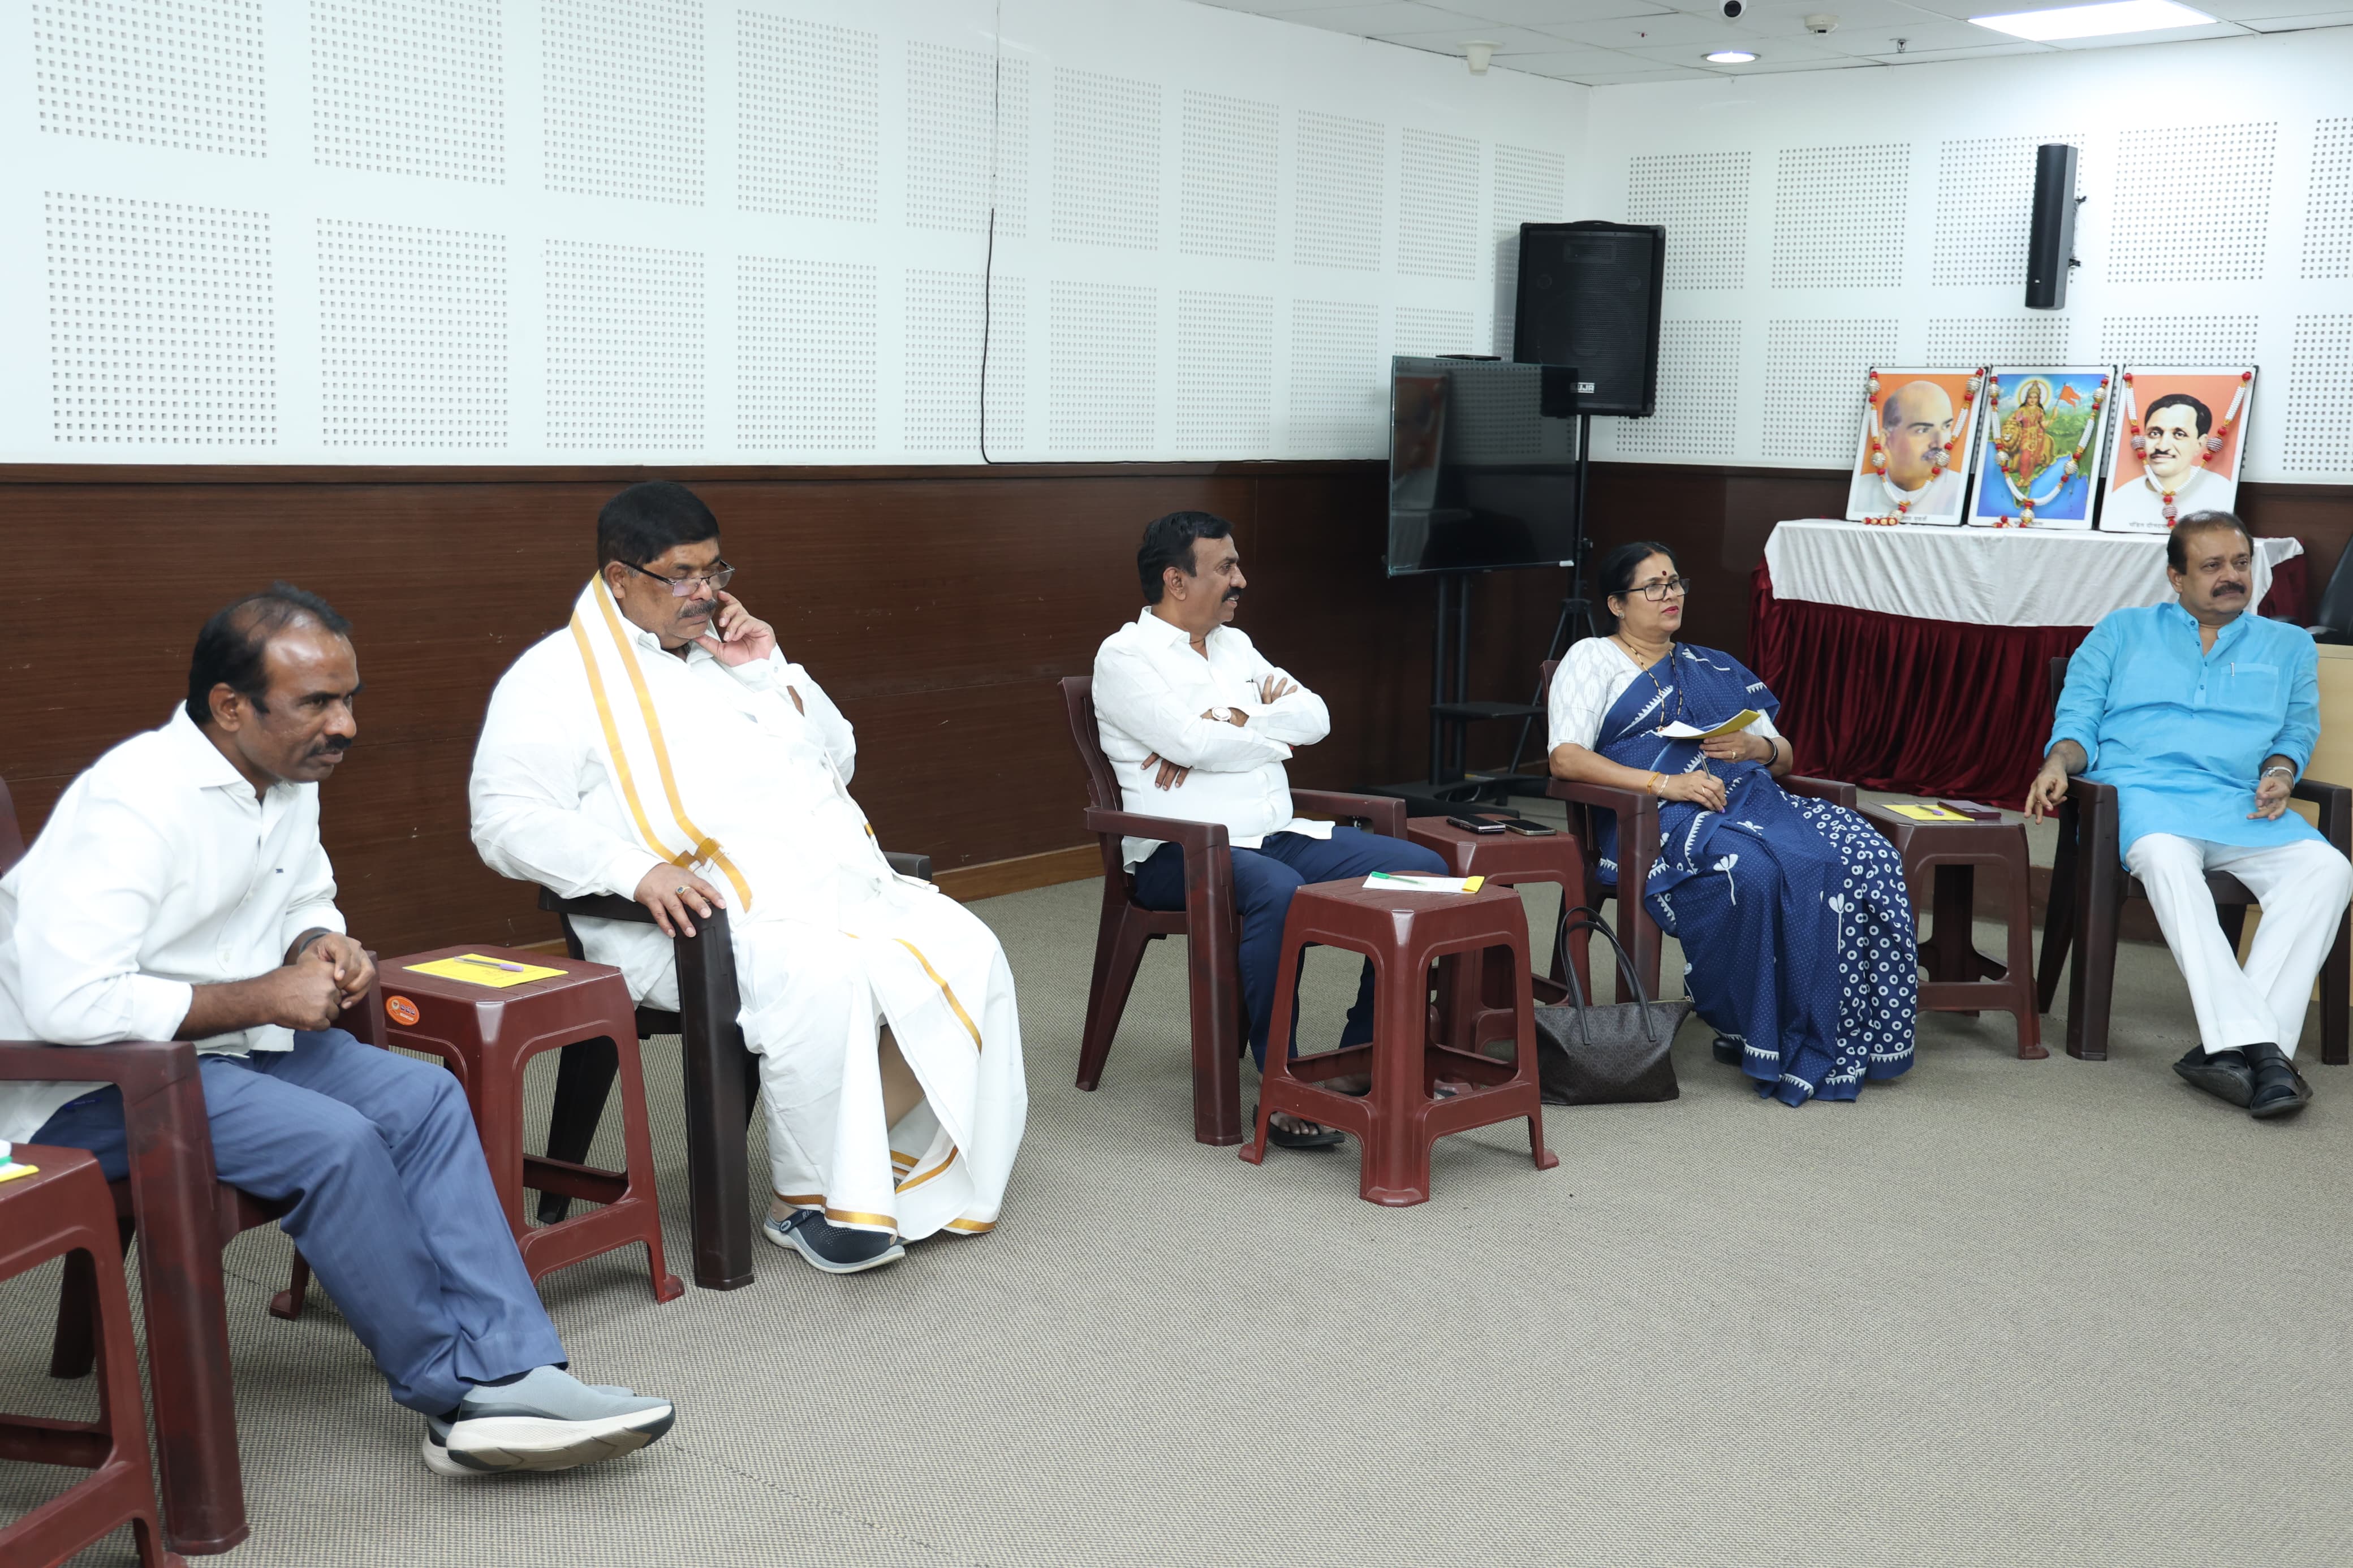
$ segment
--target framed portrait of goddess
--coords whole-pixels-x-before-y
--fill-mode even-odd
[[[1973,526],[2090,530],[2093,526],[2106,426],[2116,383],[2113,366],[2052,369],[1996,367],[1989,372],[1981,395],[1984,415],[1968,521]]]
[[[1958,526],[1965,521],[1966,479],[1974,446],[1984,371],[1976,369],[1876,369],[1870,371],[1846,516],[1851,521]]]
[[[2179,518],[2201,510],[2232,509],[2242,455],[2244,432],[2252,412],[2256,369],[2170,369],[2126,366],[2120,370],[2116,393],[2106,488],[2098,524],[2102,531],[2164,533]]]

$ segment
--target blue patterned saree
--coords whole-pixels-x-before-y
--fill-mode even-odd
[[[1605,717],[1594,750],[1614,763],[1671,775],[1710,767],[1725,782],[1726,807],[1718,814],[1683,801],[1662,803],[1660,844],[1643,891],[1647,909],[1684,951],[1686,985],[1701,1016],[1743,1047],[1743,1068],[1763,1094],[1794,1106],[1811,1099],[1854,1100],[1864,1080],[1896,1077],[1912,1065],[1918,978],[1915,929],[1898,855],[1860,816],[1826,802],[1787,795],[1759,762],[1711,762],[1696,742],[1657,732],[1678,719],[1704,731],[1748,707],[1775,716],[1778,700],[1738,661],[1713,649],[1680,646],[1622,694]],[[1600,829],[1602,877],[1617,877],[1617,824]]]

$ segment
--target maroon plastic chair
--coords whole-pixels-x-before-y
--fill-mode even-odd
[[[1072,739],[1086,774],[1090,804],[1082,816],[1085,828],[1099,837],[1104,866],[1103,903],[1077,1077],[1080,1089],[1096,1089],[1147,944],[1166,935],[1187,938],[1196,1140],[1215,1146],[1241,1142],[1239,1059],[1247,1041],[1228,833],[1222,825],[1188,822],[1127,812],[1111,763],[1101,749],[1090,677],[1065,677],[1060,682]],[[1187,904],[1182,911],[1153,910],[1137,903],[1121,849],[1124,837],[1176,842],[1183,848]],[[1389,837],[1404,837],[1407,818],[1402,800],[1295,788],[1291,794],[1293,811],[1356,821]]]
[[[1644,792],[1554,778],[1547,786],[1547,794],[1568,804],[1570,826],[1586,850],[1588,889],[1596,910],[1630,881],[1637,889],[1646,884],[1659,838],[1659,799]],[[1619,900],[1622,910],[1615,926],[1650,996],[1658,997],[1663,937],[1639,897]],[[1860,798],[1853,784],[1793,774],[1776,781],[1786,794],[1825,800],[1852,811]],[[1620,876],[1615,884],[1602,880],[1599,867],[1597,812],[1615,813],[1619,828]],[[1558,661],[1547,659],[1541,665],[1545,701]]]
[[[86,1152],[24,1144],[15,1153],[37,1173],[0,1185],[0,1277],[12,1278],[58,1257],[90,1282],[89,1329],[98,1351],[99,1419],[73,1421],[0,1414],[0,1458],[85,1468],[90,1476],[0,1529],[0,1563],[42,1568],[63,1563],[128,1521],[142,1568],[167,1568],[183,1561],[162,1542],[154,1501],[153,1475],[113,1206],[95,1159]]]
[[[2124,867],[2119,840],[2120,809],[2116,788],[2080,776],[2071,779],[2058,815],[2059,836],[2044,915],[2044,937],[2037,979],[2037,1005],[2042,1013],[2051,1010],[2062,968],[2070,968],[2066,1052],[2081,1060],[2106,1058],[2121,912],[2126,898],[2147,898],[2141,885]],[[2348,1006],[2353,1006],[2353,914],[2348,914],[2319,972],[2322,1063],[2345,1066],[2348,1058]],[[2291,797],[2317,805],[2321,833],[2340,854],[2353,853],[2353,787],[2303,779],[2294,785]],[[2207,873],[2221,927],[2235,949],[2243,930],[2246,908],[2258,902],[2242,882],[2222,872]],[[2052,658],[2048,676],[2054,706],[2065,682],[2068,657]]]

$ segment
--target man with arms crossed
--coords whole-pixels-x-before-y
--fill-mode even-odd
[[[2307,632],[2253,615],[2253,544],[2232,513],[2206,511],[2183,519],[2167,539],[2168,573],[2179,603],[2114,611],[2100,621],[2072,658],[2046,759],[2024,805],[2031,819],[2056,808],[2078,772],[2118,789],[2124,858],[2146,890],[2189,991],[2201,1040],[2174,1068],[2184,1079],[2263,1119],[2298,1110],[2312,1092],[2292,1064],[2313,984],[2353,891],[2353,867],[2286,805],[2318,737],[2316,653]],[[2230,873],[2256,895],[2263,914],[2243,970],[2219,926],[2207,871]]]
[[[1208,513],[1186,510],[1149,523],[1136,558],[1145,608],[1099,647],[1092,687],[1102,747],[1121,780],[1124,806],[1130,812],[1227,826],[1232,848],[1232,878],[1240,926],[1239,959],[1253,1056],[1263,1069],[1283,925],[1293,892],[1302,885],[1391,870],[1443,876],[1446,863],[1433,851],[1398,839],[1293,816],[1285,763],[1295,747],[1324,740],[1330,721],[1324,701],[1265,659],[1232,621],[1246,584],[1229,521]],[[1173,843],[1131,838],[1123,847],[1139,903],[1172,911],[1185,907],[1182,849]],[[1293,1148],[1327,1147],[1340,1142],[1341,1133],[1277,1112],[1271,1120],[1271,1141]],[[1371,1039],[1374,972],[1368,961],[1341,1038],[1343,1047]]]
[[[501,1209],[459,1082],[442,1068],[358,1043],[335,1020],[366,1000],[376,968],[345,930],[319,831],[318,790],[354,740],[359,676],[346,622],[320,598],[282,584],[227,606],[199,634],[184,707],[163,727],[119,744],[70,785],[26,856],[0,883],[0,1036],[73,1046],[175,1038],[195,1041],[218,1178],[259,1198],[294,1201],[281,1222],[375,1361],[396,1402],[427,1416],[425,1462],[442,1475],[569,1468],[629,1452],[662,1436],[673,1420],[669,1402],[575,1381]],[[120,1089],[51,1082],[0,1084],[0,1139],[90,1149],[111,1180],[127,1174],[127,1134]]]
[[[470,789],[474,842],[492,868],[572,897],[616,893],[646,905],[657,924],[576,920],[586,955],[619,967],[638,1001],[674,1010],[678,996],[671,937],[724,907],[736,962],[744,1037],[759,1058],[775,1194],[763,1235],[830,1273],[858,1272],[903,1258],[903,1241],[993,1229],[1025,1124],[1026,1094],[1013,983],[999,946],[985,924],[930,885],[894,874],[847,787],[856,757],[851,728],[804,668],[783,658],[772,630],[730,593],[716,518],[682,485],[650,481],[619,492],[598,514],[598,570],[579,594],[570,625],[528,649],[497,685],[479,744]]]

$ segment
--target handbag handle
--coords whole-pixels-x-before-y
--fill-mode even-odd
[[[1556,937],[1559,968],[1578,1018],[1580,1034],[1586,1043],[1590,1044],[1584,1018],[1588,1004],[1567,951],[1567,938],[1573,926],[1603,937],[1614,953],[1620,976],[1626,989],[1640,1006],[1646,1041],[1658,1044],[1658,1033],[1651,1012],[1651,1001],[1644,989],[1624,945],[1610,928],[1588,906],[1578,906],[1564,912]]]

